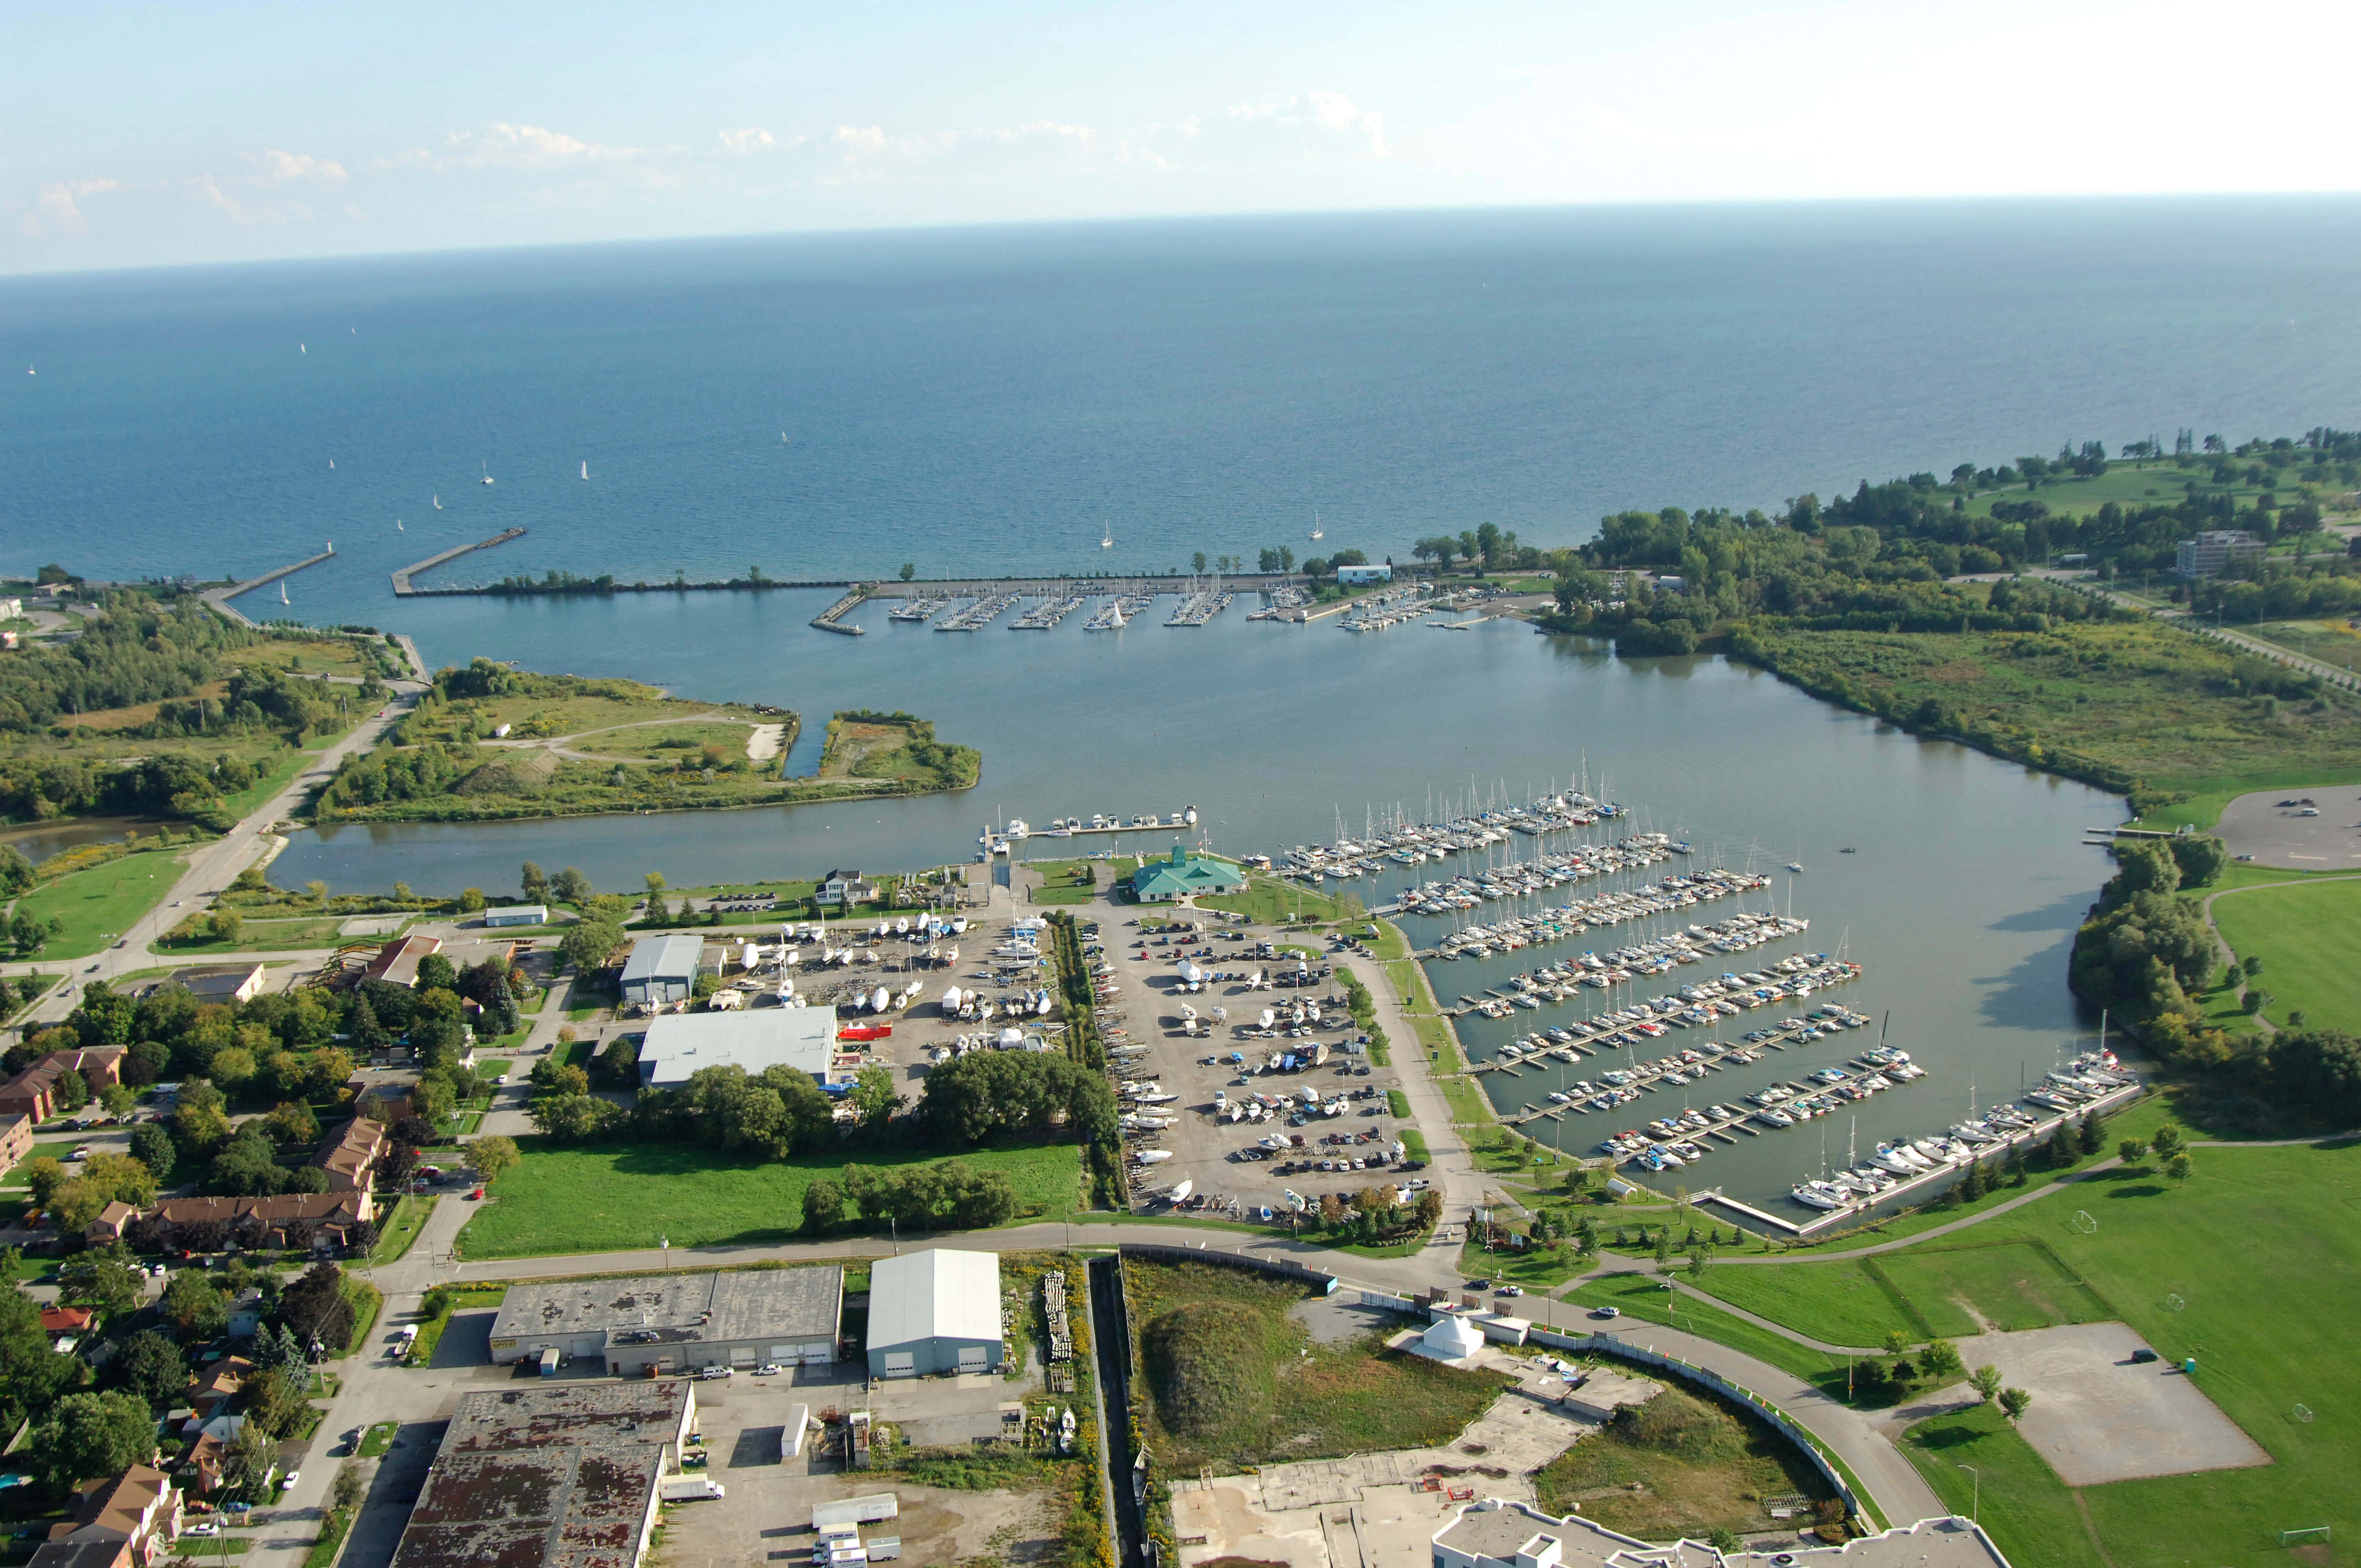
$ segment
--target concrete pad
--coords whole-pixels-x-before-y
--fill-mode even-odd
[[[1956,1342],[1970,1368],[1988,1364],[2000,1367],[2006,1385],[2032,1392],[2035,1400],[2017,1425],[2025,1437],[2069,1486],[2084,1486],[2125,1480],[2268,1464],[2271,1457],[2216,1406],[2203,1390],[2203,1363],[2195,1377],[2183,1376],[2174,1363],[2131,1364],[2130,1355],[2147,1342],[2121,1322],[2097,1322],[2009,1333],[1990,1333]],[[1960,1391],[1945,1390],[1938,1398],[1948,1402]]]
[[[2257,792],[2234,798],[2224,810],[2217,831],[2234,855],[2250,856],[2257,864],[2292,870],[2347,869],[2361,862],[2361,794],[2348,784],[2311,786]],[[2311,799],[2321,815],[2301,817],[2301,807],[2280,806],[2281,801]]]

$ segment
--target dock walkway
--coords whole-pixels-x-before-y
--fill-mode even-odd
[[[449,549],[395,571],[391,575],[392,591],[398,597],[411,597],[423,592],[412,586],[412,576],[475,551],[494,547],[525,534],[529,529],[517,525],[491,537]]]
[[[865,635],[865,628],[845,623],[841,619],[862,602],[867,591],[863,585],[854,585],[850,590],[809,623],[812,627],[826,631],[852,636]]]

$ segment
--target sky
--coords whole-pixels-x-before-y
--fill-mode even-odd
[[[1443,4],[1136,0],[1129,4],[119,4],[107,0],[0,0],[0,272],[50,271],[690,236],[1321,210],[2035,194],[2354,190],[2349,65],[2361,43],[2361,6],[2344,0],[2261,0],[2232,8],[2176,1],[1780,4],[1491,0]]]

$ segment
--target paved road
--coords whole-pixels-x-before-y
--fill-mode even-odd
[[[93,980],[112,981],[121,975],[159,966],[159,958],[148,949],[189,911],[203,907],[242,872],[273,848],[272,828],[293,816],[313,788],[333,775],[345,758],[373,747],[388,728],[417,700],[419,687],[396,687],[383,708],[313,759],[287,786],[244,818],[221,838],[194,847],[182,857],[183,872],[158,904],[134,922],[115,945],[93,957],[71,960],[70,981],[41,998],[20,1022],[28,1034],[32,1026],[61,1020],[71,1011],[81,988]],[[59,960],[2,966],[9,973],[59,968]],[[220,962],[219,954],[203,961]]]
[[[2103,590],[2106,598],[2118,606],[2140,611],[2198,636],[2212,639],[2277,662],[2349,690],[2361,690],[2361,675],[2343,667],[2323,662],[2233,627],[2220,626],[2183,610],[2153,605],[2128,594],[2114,590]]]

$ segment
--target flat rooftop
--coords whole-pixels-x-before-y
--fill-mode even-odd
[[[717,1066],[739,1066],[752,1077],[774,1066],[789,1066],[825,1081],[836,1043],[837,1021],[833,1006],[761,1007],[740,1011],[664,1014],[649,1022],[639,1054],[640,1079],[644,1086],[671,1089],[684,1085],[697,1070]]]
[[[838,1333],[843,1287],[842,1267],[829,1266],[517,1284],[510,1288],[490,1331],[494,1341],[555,1334],[605,1333],[609,1343],[833,1341]]]
[[[577,1382],[467,1394],[459,1403],[393,1557],[393,1568],[632,1568],[640,1557],[641,1532],[673,1444],[686,1427],[694,1407],[691,1385],[682,1378],[618,1383]]]

